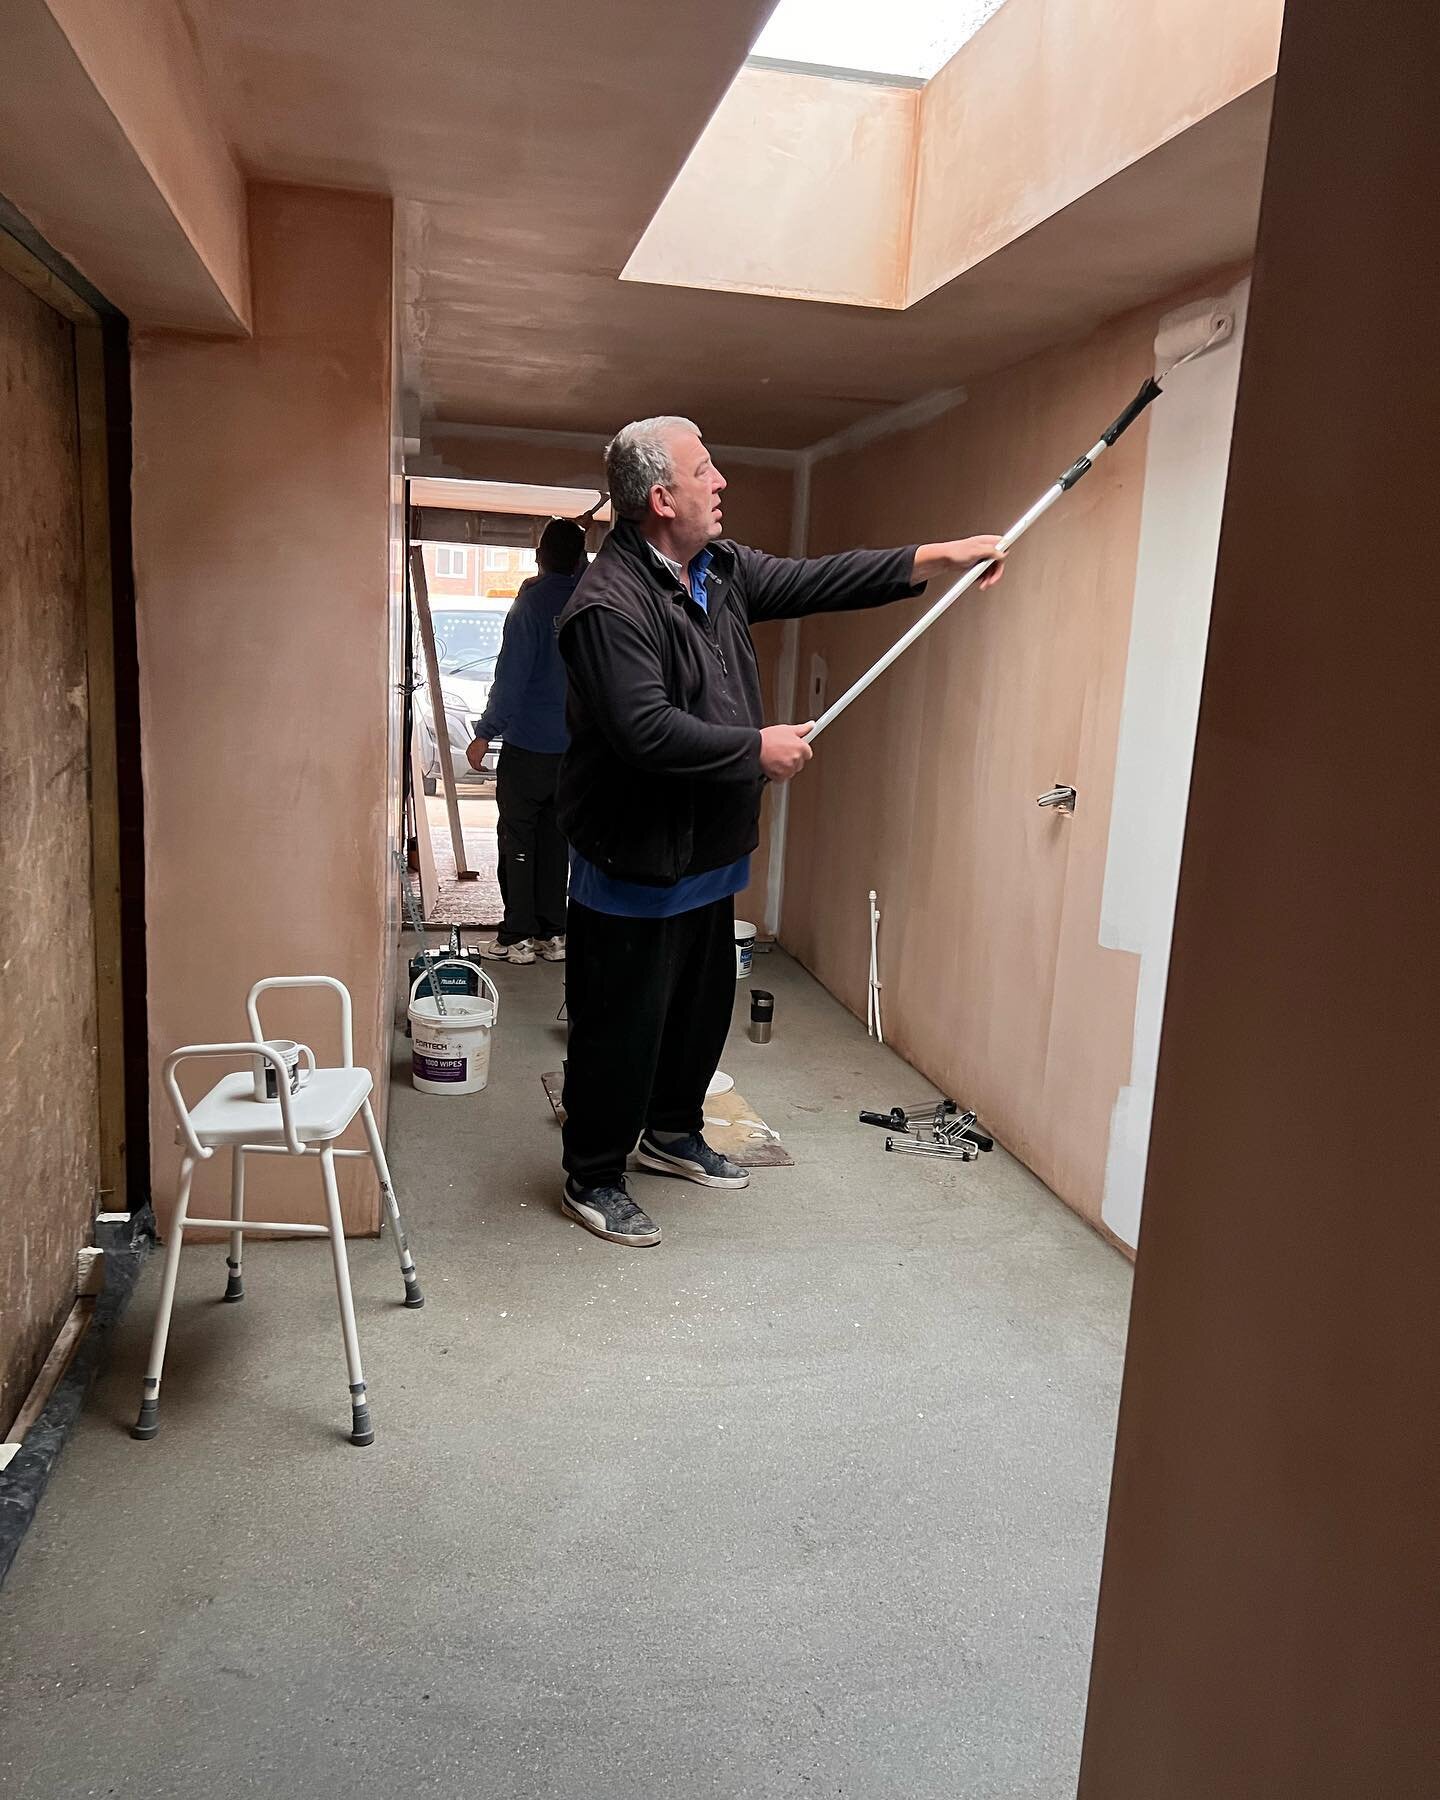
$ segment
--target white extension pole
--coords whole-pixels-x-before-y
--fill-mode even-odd
[[[1009,550],[1093,465],[1161,392],[1160,378],[1148,377],[1126,409],[1114,420],[1088,452],[1067,470],[998,541],[1001,551]],[[993,558],[973,566],[936,601],[873,666],[820,715],[807,739],[810,744],[859,696],[993,566]],[[1233,328],[1233,316],[1208,306],[1195,309],[1176,332],[1175,355],[1165,374],[1227,337]]]
[[[821,715],[807,739],[810,744],[857,698],[948,610],[951,605],[995,565],[989,559],[971,568],[936,601],[867,672],[848,689]],[[1058,480],[1000,540],[1000,548],[1007,551],[1067,490]],[[1088,453],[1091,462],[1108,447],[1103,440]]]

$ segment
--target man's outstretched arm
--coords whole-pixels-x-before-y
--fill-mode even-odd
[[[982,588],[993,587],[1002,577],[1006,552],[999,550],[1000,539],[997,535],[983,534],[963,539],[922,545],[915,550],[912,578],[917,582],[925,582],[937,577],[957,579],[978,563],[990,561],[995,565],[981,577],[977,585]]]
[[[791,559],[774,557],[740,546],[748,616],[751,622],[800,617],[822,612],[864,609],[916,597],[926,581],[936,578],[956,578],[977,562],[997,557],[998,538],[988,535],[885,551],[857,550],[817,558]],[[999,579],[1004,564],[1001,557],[979,585],[989,586]]]

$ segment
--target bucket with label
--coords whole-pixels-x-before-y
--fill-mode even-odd
[[[445,983],[440,981],[443,1015],[433,994],[417,997],[421,984],[429,985],[428,976],[448,966],[442,962],[430,966],[411,986],[408,1014],[412,1038],[412,1083],[419,1092],[441,1095],[469,1094],[482,1090],[488,1082],[491,1029],[498,1018],[499,996],[494,984],[484,971],[474,970],[484,988],[474,995],[445,992]]]
[[[737,919],[734,923],[734,932],[736,959],[736,979],[740,980],[749,977],[752,971],[754,950],[756,941],[756,926],[749,922]]]

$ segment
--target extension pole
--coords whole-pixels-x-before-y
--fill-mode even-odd
[[[1130,403],[1085,455],[1078,459],[999,540],[999,549],[1006,551],[1071,488],[1118,439],[1162,391],[1155,377],[1148,377]],[[934,603],[881,658],[822,714],[807,737],[810,744],[857,698],[948,610],[951,605],[995,565],[992,558],[973,566]]]

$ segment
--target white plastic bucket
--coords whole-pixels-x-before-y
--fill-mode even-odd
[[[749,977],[752,971],[754,949],[756,940],[756,926],[749,922],[737,919],[734,923],[734,931],[736,958],[736,979],[740,980]]]
[[[490,1059],[490,1032],[499,1015],[499,993],[488,975],[467,962],[457,965],[474,970],[489,995],[443,994],[443,1017],[433,995],[418,1000],[416,994],[429,973],[445,966],[448,959],[429,964],[411,986],[408,1013],[412,1035],[412,1083],[419,1092],[440,1095],[459,1095],[478,1092],[487,1085]]]

